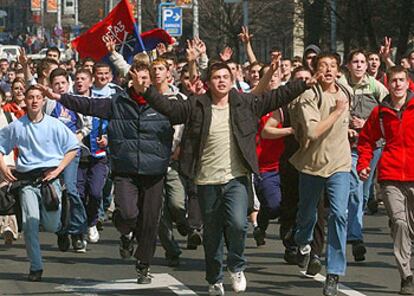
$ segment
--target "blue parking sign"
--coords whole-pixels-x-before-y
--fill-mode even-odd
[[[168,32],[171,36],[181,36],[182,34],[182,8],[178,7],[163,7],[162,10],[162,28]]]

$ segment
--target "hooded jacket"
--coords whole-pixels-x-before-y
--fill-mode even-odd
[[[357,167],[358,173],[365,168],[369,167],[373,152],[376,147],[376,141],[383,137],[386,143],[377,167],[379,181],[414,181],[414,131],[412,127],[414,126],[414,93],[408,92],[406,102],[400,110],[394,109],[391,104],[391,99],[389,95],[383,100],[379,106],[375,107],[363,128],[359,137],[358,148],[359,157]]]

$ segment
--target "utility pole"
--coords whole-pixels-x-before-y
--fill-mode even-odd
[[[336,0],[331,0],[331,11],[330,15],[331,23],[331,32],[330,36],[331,46],[331,52],[335,52],[337,51],[336,44]]]
[[[44,11],[45,7],[44,4],[44,0],[40,0],[40,13],[41,21],[40,36],[44,39]]]
[[[198,0],[193,0],[193,38],[199,37],[199,5]]]
[[[248,4],[248,0],[243,0],[243,24],[244,26],[248,26],[249,20]]]
[[[56,34],[58,37],[57,47],[60,48],[61,44],[61,36],[63,32],[61,20],[62,8],[62,0],[57,0],[57,32],[60,34]]]
[[[142,2],[141,0],[137,0],[137,17],[136,15],[137,20],[138,30],[138,34],[141,34],[142,30],[141,25],[142,27],[142,12],[141,14],[142,8]]]

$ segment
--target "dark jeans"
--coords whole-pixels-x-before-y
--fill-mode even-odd
[[[260,207],[257,219],[258,225],[264,232],[268,227],[270,219],[276,219],[280,214],[281,191],[280,190],[280,177],[278,171],[273,171],[269,172],[264,172],[254,178],[254,183],[258,199],[260,203]]]
[[[87,211],[88,221],[88,227],[95,226],[98,218],[98,211],[102,200],[103,194],[103,188],[105,184],[108,173],[108,161],[106,157],[102,158],[90,158],[90,161],[87,163],[82,163],[79,165],[77,182],[79,195],[84,202]]]
[[[281,161],[280,172],[282,199],[281,204],[280,229],[280,236],[286,248],[296,247],[292,236],[287,234],[292,234],[296,224],[296,217],[298,208],[299,196],[299,192],[298,188],[299,184],[299,172],[289,163],[282,163]],[[318,207],[317,223],[316,223],[313,236],[314,238],[310,245],[312,249],[311,253],[322,257],[325,238],[324,230],[326,222],[325,218],[326,214],[325,198],[321,198]]]
[[[248,226],[247,218],[248,198],[247,190],[248,182],[247,177],[240,177],[221,185],[198,185],[197,189],[204,223],[203,243],[205,251],[206,271],[206,280],[211,284],[223,281],[223,267],[224,245],[225,241],[228,251],[227,263],[228,269],[232,272],[236,272],[243,271],[246,266],[246,260],[244,255],[245,243]]]
[[[162,195],[163,191],[164,179],[164,175],[151,176],[140,175],[136,176],[114,176],[115,196],[114,200],[115,204],[115,210],[113,214],[113,222],[118,231],[122,234],[127,234],[133,231],[138,242],[138,247],[134,255],[141,263],[150,264],[154,254],[155,250],[163,200]]]

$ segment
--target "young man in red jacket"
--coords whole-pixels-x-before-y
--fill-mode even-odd
[[[393,66],[386,72],[389,80],[389,96],[385,97],[381,104],[374,109],[363,128],[359,138],[358,147],[359,156],[357,170],[361,180],[366,180],[370,172],[370,162],[377,140],[384,138],[386,143],[377,168],[384,203],[391,222],[391,230],[394,243],[394,253],[401,278],[401,286],[400,295],[414,295],[413,276],[410,265],[412,244],[411,239],[414,235],[414,166],[414,131],[412,127],[414,123],[414,94],[409,91],[409,79],[407,70],[400,66]]]

